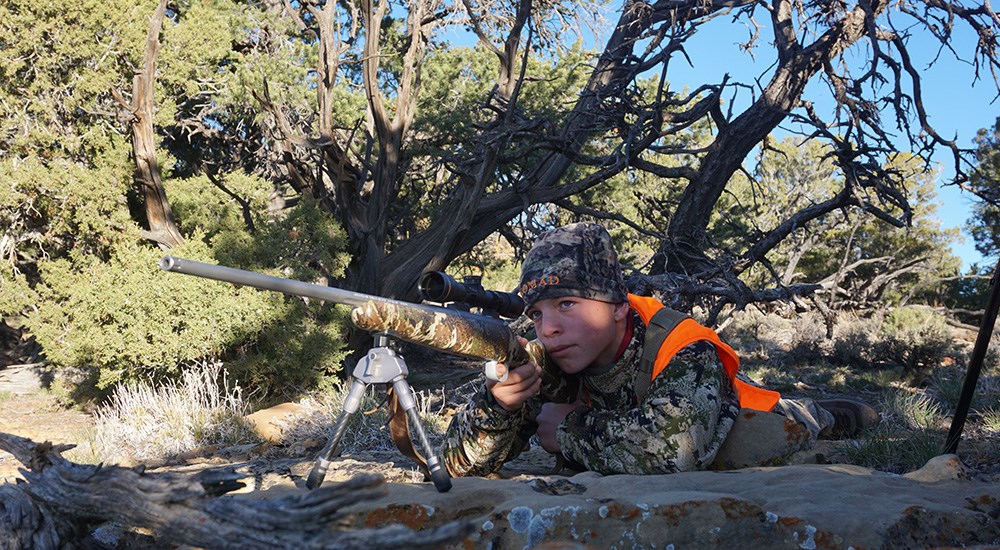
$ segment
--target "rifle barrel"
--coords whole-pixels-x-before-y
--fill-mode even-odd
[[[305,297],[353,306],[351,321],[360,329],[372,332],[388,332],[405,341],[465,356],[498,361],[518,366],[532,360],[529,352],[522,347],[516,336],[506,324],[498,319],[458,310],[385,298],[342,289],[271,276],[259,273],[169,256],[164,256],[160,262],[160,268],[165,271],[191,275],[266,290],[277,291],[287,295]]]
[[[373,300],[400,305],[414,306],[412,303],[368,295],[362,293],[331,287],[271,276],[259,273],[169,256],[164,256],[159,263],[161,270],[192,275],[240,285],[279,292],[289,295],[300,296],[349,305],[355,307],[360,307]]]

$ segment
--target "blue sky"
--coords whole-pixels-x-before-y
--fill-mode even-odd
[[[949,52],[943,52],[935,66],[922,71],[924,104],[931,123],[944,138],[954,137],[958,146],[971,148],[978,129],[992,127],[1000,111],[1000,101],[993,103],[997,91],[988,73],[980,75],[988,79],[973,83],[973,69],[970,64],[960,62]],[[718,21],[711,27],[693,38],[687,49],[692,65],[673,62],[667,77],[675,89],[711,82],[719,82],[726,72],[734,79],[742,80],[764,73],[775,56],[764,41],[756,52],[756,61],[738,49],[737,44],[746,40],[747,34],[736,24]],[[938,197],[941,204],[938,213],[943,227],[963,228],[970,215],[971,196],[952,186],[938,185]],[[936,53],[934,38],[927,36],[910,40],[911,55],[916,67],[923,69]],[[953,247],[953,252],[962,259],[966,267],[973,263],[993,265],[976,251],[970,236],[964,234],[964,242]],[[962,32],[957,35],[955,50],[968,58],[974,44],[972,33]],[[951,158],[942,151],[935,158],[941,165],[942,176],[953,174],[953,167],[946,164]],[[819,100],[826,91],[814,84],[807,93],[807,99]]]

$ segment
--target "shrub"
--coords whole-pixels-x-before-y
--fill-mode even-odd
[[[58,260],[42,264],[45,285],[38,285],[38,306],[24,321],[45,352],[47,359],[57,366],[85,366],[98,370],[97,388],[106,388],[118,382],[178,377],[182,365],[208,357],[224,357],[233,363],[234,370],[245,383],[268,390],[286,385],[311,386],[338,367],[342,357],[340,332],[344,317],[327,304],[306,304],[301,300],[198,278],[166,273],[157,268],[161,252],[137,245],[113,256],[108,264],[91,257],[80,257],[76,262]],[[210,261],[204,246],[195,241],[171,251],[188,258]]]
[[[105,210],[53,208],[46,222],[69,235],[71,226],[83,233],[75,242],[90,244],[39,256],[33,273],[13,273],[0,284],[0,314],[20,314],[48,360],[55,368],[78,367],[94,371],[97,388],[106,389],[119,382],[178,379],[183,365],[209,358],[221,358],[244,385],[267,392],[315,386],[340,370],[346,314],[326,304],[183,275],[165,273],[157,268],[162,252],[138,240],[138,228],[129,223],[123,195],[117,201],[92,201],[106,206]],[[172,255],[271,273],[304,280],[340,276],[346,264],[342,231],[308,199],[276,216],[254,215],[254,232],[249,231],[236,202],[207,182],[196,179],[172,181],[188,242],[169,251]],[[255,212],[265,213],[268,184],[252,177],[234,178],[226,183],[250,198]],[[63,179],[85,181],[84,175],[71,171]],[[84,195],[95,190],[80,185],[80,201],[90,204]],[[114,221],[114,226],[96,224],[103,217]]]
[[[248,409],[239,386],[228,387],[220,362],[194,364],[185,370],[180,381],[158,386],[150,382],[130,382],[116,387],[109,403],[98,409],[95,418],[95,454],[106,461],[119,462],[131,459],[146,460],[168,457],[208,445],[228,445],[258,441],[256,436],[243,418]]]
[[[912,385],[920,385],[945,358],[954,353],[954,347],[944,317],[927,308],[916,306],[897,308],[887,315],[881,326],[882,341],[875,346],[876,360],[902,367],[904,378],[908,378]]]
[[[769,315],[754,307],[749,307],[742,311],[733,312],[730,323],[719,333],[727,343],[737,350],[742,359],[750,361],[765,361],[770,357],[770,353],[777,350],[778,344],[774,338],[778,330],[772,330],[772,325],[786,321],[779,317],[772,319]]]
[[[43,284],[37,285],[38,307],[27,315],[25,323],[44,350],[47,359],[57,366],[89,366],[100,370],[98,386],[103,388],[123,380],[137,380],[177,375],[180,364],[219,353],[229,344],[247,339],[262,329],[266,322],[281,309],[280,300],[248,289],[236,289],[210,281],[164,273],[157,268],[162,253],[154,249],[133,245],[116,251],[107,264],[92,256],[54,260],[40,264]],[[206,248],[196,242],[178,248],[177,253],[197,259],[208,260]]]
[[[834,337],[830,359],[836,364],[862,368],[871,366],[874,359],[874,349],[883,319],[880,314],[872,317],[862,318],[854,317],[838,320],[834,333]]]
[[[117,244],[137,239],[138,229],[131,220],[125,197],[131,178],[131,170],[127,164],[127,152],[123,149],[119,160],[110,160],[104,156],[93,159],[98,166],[82,166],[63,160],[44,161],[34,157],[19,159],[0,159],[0,244],[0,282],[20,272],[33,270],[35,262],[66,256],[73,253],[107,257],[109,250]],[[23,305],[8,302],[13,293],[4,292],[5,283],[0,286],[0,313],[15,311],[11,306]],[[118,146],[127,148],[127,142],[122,141]]]
[[[818,312],[808,312],[798,316],[794,324],[794,329],[791,333],[789,340],[789,358],[796,362],[813,362],[819,357],[824,357],[828,356],[827,333],[825,321]]]

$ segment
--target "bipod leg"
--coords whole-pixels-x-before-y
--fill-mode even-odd
[[[355,379],[344,402],[343,408],[336,421],[334,433],[318,456],[306,481],[306,487],[311,490],[320,486],[324,479],[332,460],[336,455],[339,449],[339,444],[346,430],[352,415],[358,411],[364,394],[368,385],[359,379]]]
[[[438,492],[448,492],[452,486],[450,477],[441,460],[435,453],[430,443],[417,411],[416,402],[412,389],[406,381],[405,376],[401,376],[392,381],[394,391],[399,401],[399,406],[403,408],[409,419],[409,424],[416,433],[418,442],[426,457],[426,465],[432,480]]]

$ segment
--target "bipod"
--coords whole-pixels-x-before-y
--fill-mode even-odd
[[[383,333],[375,334],[375,346],[359,361],[352,374],[352,384],[336,422],[334,433],[318,456],[306,482],[307,489],[314,489],[320,486],[333,459],[339,452],[339,445],[352,416],[359,410],[364,395],[370,384],[387,384],[390,394],[390,428],[395,442],[402,452],[421,466],[426,478],[432,480],[438,492],[447,492],[452,486],[449,474],[432,448],[418,415],[415,396],[406,379],[408,372],[404,359],[396,351],[389,348],[389,336]],[[413,448],[410,428],[416,433],[418,443],[425,454],[426,460]],[[405,415],[400,414],[400,407]]]

